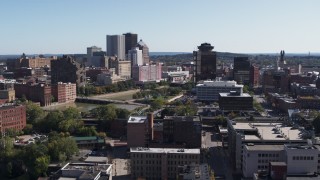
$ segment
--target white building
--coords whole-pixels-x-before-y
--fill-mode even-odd
[[[63,167],[60,169],[61,173],[57,174],[58,176],[59,174],[59,179],[66,179],[70,180],[75,179],[97,180],[98,179],[112,180],[112,165],[110,164],[86,163],[68,163]]]
[[[107,47],[107,56],[116,56],[121,60],[125,60],[125,36],[123,35],[107,35],[107,43],[106,41]]]
[[[128,51],[128,60],[131,61],[131,65],[133,66],[137,65],[140,66],[138,65],[143,65],[143,54],[141,49],[140,51],[138,47],[135,47]]]
[[[188,165],[200,165],[200,149],[182,149],[160,148],[143,148],[139,147],[137,148],[130,148],[131,170],[131,176],[135,179],[139,177],[149,179],[159,179],[161,176],[161,179],[176,179],[178,174],[178,170],[179,166]]]
[[[319,151],[316,147],[307,145],[290,144],[286,144],[284,147],[285,147],[286,156],[287,170],[287,174],[291,175],[300,174],[313,174],[319,171],[317,168],[319,164],[318,161]]]
[[[245,145],[243,155],[242,170],[244,178],[253,178],[254,174],[262,170],[269,172],[270,164],[278,163],[286,166],[286,175],[294,176],[295,175],[307,175],[314,174],[319,172],[318,168],[320,164],[318,160],[320,153],[316,146],[304,144],[299,144],[265,145],[258,145],[251,143]]]
[[[201,84],[197,84],[196,89],[197,99],[201,101],[218,101],[219,97],[219,93],[227,93],[231,91],[235,91],[240,92],[241,95],[243,91],[243,85],[240,85],[235,82],[237,81],[222,81],[218,80],[216,81],[205,81]]]
[[[242,164],[243,152],[245,145],[249,143],[270,145],[281,144],[293,143],[298,144],[304,144],[308,142],[304,137],[307,132],[301,128],[294,128],[291,126],[286,126],[283,122],[279,122],[278,118],[273,120],[269,118],[270,120],[265,119],[259,121],[256,117],[256,121],[249,121],[245,120],[241,121],[236,121],[228,120],[228,148],[232,162],[236,171],[242,171]]]
[[[242,173],[245,178],[252,178],[254,173],[258,172],[258,170],[268,170],[270,161],[271,162],[283,162],[285,159],[284,146],[282,145],[265,145],[249,143],[249,144],[245,145],[243,151]]]

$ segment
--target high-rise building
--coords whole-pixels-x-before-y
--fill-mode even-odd
[[[131,61],[131,65],[132,67],[136,65],[143,65],[143,54],[141,49],[140,51],[138,47],[135,47],[128,51],[128,60]]]
[[[77,62],[72,57],[63,55],[63,57],[57,60],[53,61],[51,61],[51,84],[55,84],[59,82],[68,83],[75,83],[78,85],[76,86],[81,86],[85,85],[86,79],[85,67],[84,65]]]
[[[96,59],[97,59],[95,55],[97,52],[103,52],[102,49],[102,48],[95,46],[90,46],[92,47],[87,47],[87,61],[86,65],[91,66],[93,65],[97,67],[93,61]]]
[[[254,65],[251,65],[250,68],[250,79],[249,77],[250,86],[255,87],[259,85],[260,74],[259,71],[259,67]]]
[[[137,43],[138,35],[136,34],[130,33],[126,33],[122,35],[126,36],[125,37],[125,54],[128,54],[128,51],[135,47]]]
[[[207,80],[209,79],[214,80],[216,77],[216,52],[211,50],[214,48],[210,43],[203,43],[199,46],[198,47],[198,51],[194,51],[195,65],[195,82],[197,82],[201,80]]]
[[[149,52],[149,48],[148,47],[142,40],[142,39],[137,43],[136,47],[138,47],[141,51],[142,49],[143,57],[143,64],[150,64]]]
[[[248,57],[235,57],[234,60],[234,70],[233,68],[234,79],[237,83],[242,84],[249,84],[250,74],[250,62]]]
[[[125,36],[123,35],[107,35],[107,43],[106,41],[107,47],[107,56],[116,56],[119,58],[117,59],[125,60]]]

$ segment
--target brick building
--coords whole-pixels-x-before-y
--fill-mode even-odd
[[[52,99],[51,91],[51,87],[50,85],[42,84],[16,84],[14,85],[15,93],[17,98],[21,98],[24,96],[29,100],[33,101],[34,102],[40,102],[41,107],[42,106],[46,106],[51,105]]]
[[[1,106],[0,107],[0,130],[1,134],[5,135],[6,134],[6,130],[9,129],[22,130],[26,125],[26,108],[24,105],[20,105],[6,104]]]
[[[219,93],[219,106],[221,110],[226,111],[252,111],[253,109],[253,97],[248,94],[249,93],[242,93],[234,91],[230,91],[229,93]]]
[[[137,83],[144,84],[142,83],[149,82],[160,82],[160,81],[162,78],[162,67],[158,62],[157,64],[149,65],[138,66],[134,66],[132,69],[132,79]]]
[[[70,102],[74,102],[76,98],[76,84],[74,83],[64,83],[60,82],[57,84],[52,84],[51,87],[52,97],[53,95],[54,101],[55,101],[59,103]]]
[[[84,65],[79,63],[73,58],[69,56],[63,56],[63,57],[57,60],[53,61],[51,61],[51,83],[53,84],[57,84],[58,82],[69,83],[69,82],[78,84],[76,85],[79,86],[84,86],[86,82],[86,74],[85,67]]]
[[[250,68],[250,75],[249,80],[250,86],[255,87],[259,85],[260,74],[259,71],[259,67],[255,66],[256,65],[251,65]]]
[[[130,148],[131,171],[131,175],[132,179],[140,178],[151,179],[159,179],[160,177],[163,179],[176,179],[179,172],[178,173],[179,166],[195,164],[198,165],[200,164],[200,149],[181,149],[159,148],[147,148],[137,147],[135,148]]]

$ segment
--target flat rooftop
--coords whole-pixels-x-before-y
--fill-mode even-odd
[[[200,149],[184,149],[168,148],[153,148],[137,147],[133,147],[135,148],[130,148],[130,152],[133,153],[137,153],[141,152],[146,153],[171,153],[188,154],[200,154]]]
[[[107,159],[108,161],[107,157],[101,156],[88,156],[85,160],[85,162],[90,162],[103,163],[107,163]]]
[[[251,95],[247,93],[243,93],[239,95],[234,95],[230,93],[220,93],[218,94],[222,97],[251,97]]]
[[[243,85],[237,84],[236,81],[205,81],[201,84],[198,84],[195,86],[200,87],[204,87],[202,86],[211,87],[241,87],[239,88],[243,87]]]
[[[252,122],[237,122],[232,125],[235,130],[239,132],[244,132],[244,136],[245,140],[303,140],[302,135],[303,137],[303,131],[298,128],[294,128],[290,126],[285,126],[281,123],[264,123],[256,122],[258,123]],[[256,135],[251,133],[250,135],[246,135],[245,131],[246,132],[254,132],[258,133]]]
[[[128,123],[143,123],[147,120],[147,116],[130,116],[128,120]]]
[[[250,151],[279,151],[284,150],[284,145],[259,145],[261,144],[257,145],[256,144],[250,145],[250,143],[246,145],[246,148]]]

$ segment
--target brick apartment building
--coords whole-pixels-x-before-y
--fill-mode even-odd
[[[25,98],[34,102],[39,102],[41,106],[46,106],[51,105],[52,99],[51,90],[51,86],[46,84],[15,84],[14,87],[17,99],[18,98],[22,98],[23,96],[27,97]]]
[[[51,89],[52,95],[54,99],[53,99],[54,101],[59,103],[70,102],[74,102],[76,98],[76,84],[72,83],[64,83],[60,82],[57,84],[53,84],[51,85]]]
[[[16,105],[10,104],[6,104],[1,106],[0,107],[0,130],[1,134],[6,134],[6,130],[9,129],[22,130],[26,125],[26,107],[23,105]]]

